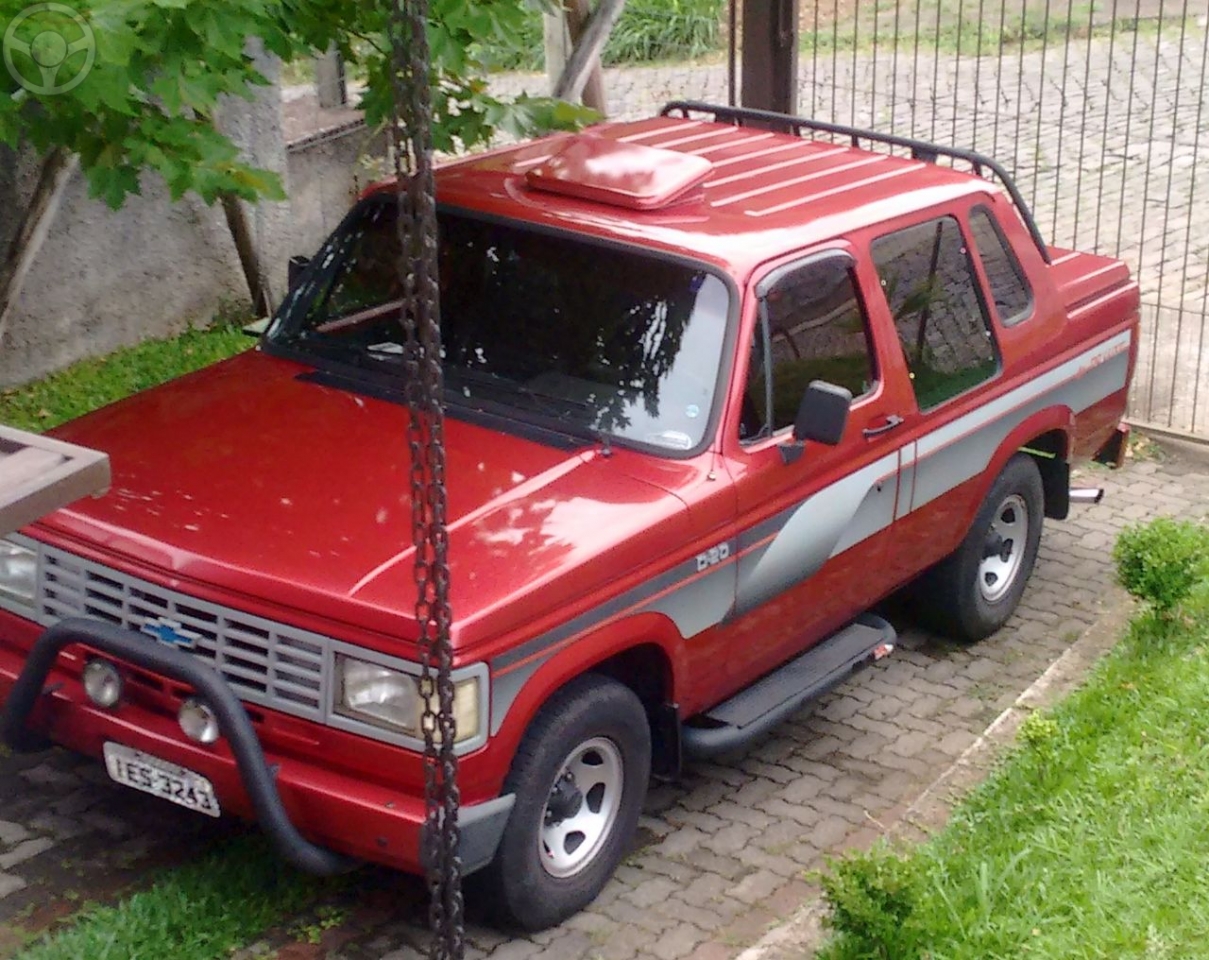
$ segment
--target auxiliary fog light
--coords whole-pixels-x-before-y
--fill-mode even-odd
[[[83,685],[87,696],[96,706],[107,709],[112,708],[120,701],[123,689],[123,680],[116,666],[111,662],[98,658],[92,658],[87,661],[83,671]]]
[[[183,702],[178,713],[178,722],[184,734],[192,740],[204,744],[212,744],[219,738],[219,725],[217,716],[209,706],[199,699],[190,697]]]

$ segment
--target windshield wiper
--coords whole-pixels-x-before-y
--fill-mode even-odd
[[[520,382],[494,374],[462,367],[447,367],[445,373],[446,385],[453,395],[464,400],[472,399],[474,388],[484,387],[500,398],[498,402],[515,412],[533,412],[542,419],[556,422],[562,430],[581,437],[596,438],[596,432],[591,425],[576,419],[573,415],[576,410],[591,413],[592,407],[587,402],[536,390]],[[524,398],[528,403],[507,402],[519,396]]]

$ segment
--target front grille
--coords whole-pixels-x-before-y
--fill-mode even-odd
[[[193,641],[188,651],[212,665],[243,700],[319,722],[326,719],[327,685],[331,672],[330,641],[325,637],[189,597],[42,544],[36,618],[47,627],[64,618],[80,616],[103,621],[137,632],[170,623],[175,634]],[[148,643],[159,642],[149,635]]]

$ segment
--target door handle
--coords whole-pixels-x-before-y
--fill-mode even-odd
[[[875,427],[867,427],[862,431],[862,435],[866,438],[871,438],[886,433],[902,424],[904,420],[902,417],[895,414],[891,414],[886,417],[884,422],[881,426]]]

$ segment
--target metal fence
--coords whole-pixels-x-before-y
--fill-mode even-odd
[[[1130,409],[1135,419],[1209,437],[1209,203],[1197,194],[1209,188],[1209,119],[1204,92],[1209,52],[1206,0],[1109,0],[1098,3],[961,0],[845,5],[836,0],[821,0],[803,17],[800,110],[808,115],[970,147],[991,154],[1012,169],[1049,242],[1124,257],[1140,280],[1143,304],[1143,336]]]
[[[939,141],[991,154],[1011,169],[1050,243],[1123,257],[1141,280],[1144,334],[1129,412],[1135,419],[1209,438],[1209,203],[1197,194],[1209,192],[1209,117],[1204,94],[1209,53],[1209,0],[921,0],[802,0],[799,112],[813,118]],[[726,100],[727,68],[720,62],[606,70],[606,86],[612,116],[646,116],[669,98]],[[500,90],[544,92],[541,77],[500,77],[495,83]]]

